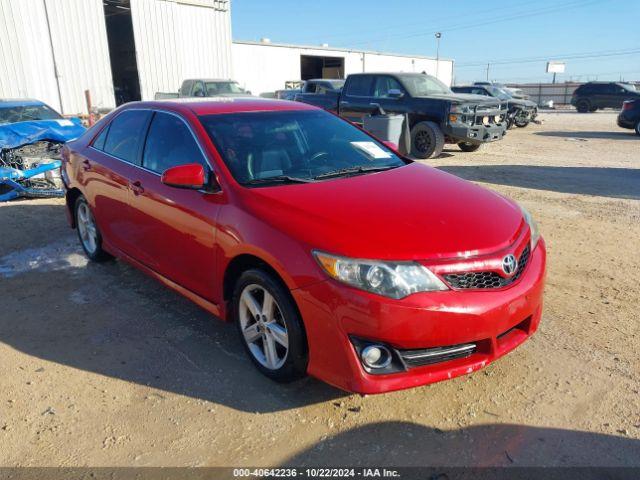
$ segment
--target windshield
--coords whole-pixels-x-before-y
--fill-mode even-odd
[[[205,86],[207,94],[206,96],[212,96],[239,93],[237,94],[247,93],[235,82],[205,82]]]
[[[508,100],[513,97],[508,92],[501,88],[493,86],[486,86],[485,88],[490,92],[493,97],[498,98],[501,100]]]
[[[635,92],[637,91],[636,86],[633,84],[621,84],[622,87],[627,90]]]
[[[428,75],[397,75],[401,82],[413,97],[434,95],[435,94],[452,94],[451,90],[446,85],[436,78]]]
[[[268,179],[298,181],[312,181],[331,177],[362,173],[368,170],[384,169],[405,165],[405,162],[384,145],[349,123],[323,111],[267,111],[201,116],[201,121],[234,177],[239,183],[269,185]]]
[[[46,120],[57,119],[62,119],[61,115],[45,105],[21,105],[23,106],[4,107],[0,106],[0,124],[14,123],[28,121]]]
[[[345,83],[345,80],[330,80],[328,81],[335,90],[341,90]]]

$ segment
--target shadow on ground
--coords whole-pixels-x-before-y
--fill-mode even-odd
[[[3,302],[0,325],[0,342],[34,357],[74,368],[220,404],[239,410],[254,412],[268,412],[286,410],[342,397],[346,394],[311,378],[285,385],[276,385],[258,372],[246,355],[234,326],[216,319],[179,295],[123,262],[113,261],[102,264],[86,264],[74,231],[65,227],[64,206],[39,205],[26,202],[0,208],[0,226],[8,217],[21,219],[23,228],[6,233],[5,243],[16,245],[16,251],[0,253],[0,280]],[[38,247],[30,241],[27,250],[19,250],[20,238],[39,238]],[[39,373],[24,372],[25,381],[33,380]],[[46,231],[59,232],[55,237],[46,237]]]
[[[471,166],[451,165],[436,167],[442,170],[468,180],[487,183],[558,192],[630,199],[640,199],[640,169],[581,167],[560,167],[517,165],[493,165]]]
[[[550,131],[534,132],[535,135],[553,137],[579,139],[589,140],[590,139],[630,140],[640,141],[640,137],[637,136],[633,130],[625,130],[623,131]]]
[[[570,467],[582,466],[615,467],[640,467],[640,440],[597,433],[506,424],[488,424],[447,431],[430,428],[407,422],[381,422],[356,428],[325,439],[287,460],[284,465],[334,466],[339,465],[364,466],[464,466],[484,467],[519,466]],[[540,476],[533,475],[525,478],[551,478],[544,475]],[[586,478],[569,475],[564,478]],[[592,478],[625,478],[600,476]]]

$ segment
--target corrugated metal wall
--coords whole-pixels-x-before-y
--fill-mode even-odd
[[[182,80],[195,77],[208,78],[231,78],[231,28],[229,2],[222,0],[211,1],[163,0],[131,0],[131,8],[142,99],[147,100],[153,99],[156,92],[177,92]]]
[[[104,107],[114,107],[113,90],[102,1],[98,0],[1,0],[0,5],[0,97],[32,97],[42,100],[66,114],[86,113],[84,90],[91,90],[94,105]],[[57,65],[59,92],[54,67],[54,57]]]

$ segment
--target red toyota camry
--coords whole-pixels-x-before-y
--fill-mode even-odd
[[[219,317],[236,323],[244,348],[258,369],[273,380],[288,381],[310,374],[340,388],[361,393],[377,393],[422,385],[473,372],[521,344],[537,329],[541,316],[546,253],[544,243],[530,214],[515,202],[454,176],[407,159],[352,124],[322,110],[301,103],[245,98],[229,98],[219,101],[203,100],[130,103],[116,110],[63,150],[63,176],[67,189],[68,218],[90,260],[100,261],[113,257],[126,260]]]

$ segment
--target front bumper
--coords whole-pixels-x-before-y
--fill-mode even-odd
[[[506,122],[501,124],[477,125],[454,124],[448,125],[445,129],[445,135],[451,143],[465,142],[477,144],[491,142],[501,140],[506,133]]]
[[[483,367],[515,348],[535,332],[541,319],[546,256],[544,241],[541,239],[531,256],[530,261],[519,280],[507,288],[492,290],[427,292],[413,295],[401,300],[390,299],[351,288],[330,280],[292,291],[305,323],[309,345],[309,374],[344,390],[365,394],[380,393],[428,384],[470,373]],[[398,373],[382,374],[370,374],[365,371],[351,342],[350,337],[380,342],[398,350],[421,349],[475,343],[478,348],[470,356],[407,369]]]

